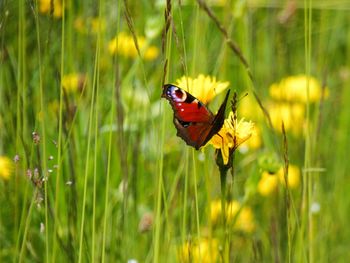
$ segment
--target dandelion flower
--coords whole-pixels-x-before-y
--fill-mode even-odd
[[[224,124],[219,133],[213,136],[209,143],[212,144],[215,149],[220,149],[223,158],[224,164],[227,164],[228,162],[230,151],[236,149],[240,145],[251,137],[253,133],[254,124],[243,119],[239,121],[235,120],[233,112],[230,112],[228,118],[224,120]]]
[[[284,127],[286,131],[290,131],[296,135],[300,134],[303,128],[305,120],[304,115],[305,117],[305,106],[300,103],[276,103],[268,105],[268,108],[273,128],[278,131],[282,132],[282,122],[284,123]]]
[[[76,31],[82,34],[86,34],[90,33],[97,34],[98,32],[102,32],[104,31],[106,27],[106,23],[104,19],[97,17],[89,17],[85,18],[81,16],[78,16],[74,21],[74,27]]]
[[[210,203],[210,216],[211,222],[215,223],[213,224],[217,223],[219,219],[222,212],[221,200],[215,200]]]
[[[201,74],[197,76],[199,77],[193,78],[185,76],[182,77],[176,81],[176,85],[180,87],[188,92],[202,102],[202,103],[207,104],[217,95],[223,91],[229,86],[229,82],[225,82],[217,81],[215,77],[207,76]]]
[[[298,166],[289,164],[291,165],[288,166],[288,174],[287,178],[288,182],[288,187],[292,189],[293,189],[297,188],[300,184],[300,170]],[[285,185],[284,170],[282,166],[277,173],[277,174],[282,185]]]
[[[277,100],[281,100],[298,102],[307,103],[307,98],[309,102],[314,102],[319,101],[322,95],[322,90],[321,86],[319,82],[316,78],[312,77],[308,77],[305,75],[299,75],[295,76],[291,76],[283,79],[278,83],[275,83],[270,86],[269,91],[271,97]],[[328,96],[328,89],[326,88],[325,92],[325,96]],[[308,99],[307,97],[307,88],[309,89],[308,94]]]
[[[77,91],[82,89],[85,81],[85,76],[82,74],[74,73],[73,73],[63,76],[62,82],[62,86],[68,93],[72,93],[77,92]]]
[[[5,180],[9,180],[9,179],[11,176],[13,169],[13,164],[11,159],[5,156],[0,156],[0,178],[3,178]]]
[[[245,97],[241,99],[237,105],[237,107],[238,115],[248,119],[256,121],[259,120],[263,120],[264,118],[262,111],[259,105],[252,96],[245,96]]]
[[[43,14],[50,14],[51,12],[51,1],[53,1],[53,17],[58,18],[62,17],[62,4],[61,0],[39,0],[39,12]]]
[[[138,54],[134,41],[133,37],[123,32],[121,32],[114,38],[109,42],[108,47],[109,53],[113,55],[117,53],[125,57],[130,58],[137,58]],[[138,46],[142,55],[145,60],[153,60],[157,58],[159,54],[159,49],[155,46],[147,46],[147,42],[145,37],[139,36],[138,35],[137,40]]]
[[[251,208],[249,207],[243,207],[240,212],[238,216],[237,220],[234,227],[237,229],[242,231],[246,233],[250,233],[254,232],[256,226],[255,225],[253,212]]]
[[[196,262],[207,263],[216,262],[218,259],[219,243],[217,239],[211,238],[202,238],[198,241],[187,242],[180,247],[178,251],[178,257],[180,262]]]
[[[272,194],[277,190],[278,186],[279,179],[277,175],[276,174],[272,174],[266,171],[262,173],[262,176],[258,184],[258,192],[263,196],[268,196]]]
[[[106,27],[106,23],[105,20],[98,17],[94,17],[90,19],[91,31],[91,32],[96,34],[100,31],[102,32],[104,31]]]
[[[238,201],[233,200],[228,203],[226,209],[226,218],[228,223],[233,222],[235,219],[234,225],[234,229],[242,231],[246,233],[252,233],[255,229],[254,215],[251,208],[246,206],[242,207]],[[219,220],[222,213],[221,200],[213,200],[210,205],[210,209],[211,215],[210,213],[211,223],[216,224]]]
[[[88,32],[88,31],[85,24],[85,20],[84,18],[79,16],[80,17],[77,17],[74,21],[74,28],[80,33],[84,34]]]
[[[246,151],[250,149],[257,149],[262,145],[261,132],[259,128],[255,125],[254,125],[252,133],[252,135],[249,140],[245,141],[240,147],[240,149],[245,149],[242,151]]]

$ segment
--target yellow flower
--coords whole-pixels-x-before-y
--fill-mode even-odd
[[[304,103],[307,102],[307,88],[309,88],[309,102],[315,102],[321,99],[322,93],[322,89],[320,84],[316,78],[312,77],[308,77],[304,75],[299,75],[295,76],[291,76],[283,79],[279,83],[275,83],[270,86],[269,91],[271,97],[277,100],[281,100],[290,101],[300,102]],[[325,92],[325,96],[328,96],[328,89],[326,88]]]
[[[50,14],[51,12],[51,1],[53,1],[53,17],[58,18],[62,17],[62,4],[61,0],[39,0],[39,12],[43,14]]]
[[[118,34],[118,36],[114,38],[110,41],[108,45],[108,49],[110,53],[112,55],[117,53],[125,57],[130,58],[135,58],[139,55],[138,54],[134,41],[133,37],[123,32],[122,32]],[[148,46],[146,42],[147,42],[145,38],[141,36],[137,36],[137,41],[140,51],[142,55],[145,60],[153,60],[157,58],[159,54],[159,49],[155,46]]]
[[[147,48],[144,53],[144,58],[147,60],[153,60],[158,56],[159,52],[158,48],[155,46],[151,46]]]
[[[245,118],[253,120],[258,120],[263,119],[263,115],[262,111],[260,107],[253,97],[248,95],[241,99],[237,105],[238,112],[239,116],[245,117]]]
[[[105,20],[98,17],[92,17],[86,18],[79,16],[74,21],[74,27],[79,33],[84,34],[92,33],[96,34],[100,31],[104,31],[106,26]]]
[[[229,82],[224,82],[216,81],[216,77],[207,76],[200,74],[197,78],[193,78],[185,76],[182,77],[176,81],[176,85],[180,87],[185,90],[205,104],[209,103],[214,97],[223,91],[229,86]]]
[[[252,149],[258,149],[261,145],[262,144],[261,133],[260,129],[255,125],[254,125],[251,138],[243,143],[242,144],[240,147],[240,149],[245,148],[245,150]]]
[[[84,85],[85,81],[85,76],[82,74],[72,73],[64,76],[63,77],[62,82],[62,86],[68,93],[72,93],[77,92],[77,91],[82,89]]]
[[[280,167],[278,171],[275,173],[263,172],[260,180],[258,184],[258,192],[263,196],[268,196],[272,194],[277,190],[279,183],[285,186],[284,169],[283,167]],[[289,165],[288,171],[288,175],[287,179],[288,181],[288,185],[290,189],[294,189],[298,187],[300,184],[300,170],[297,166],[293,165]]]
[[[298,187],[300,183],[300,170],[298,166],[289,164],[291,165],[288,166],[288,178],[287,176],[288,183],[288,187],[292,189],[294,189]],[[282,185],[285,185],[284,170],[282,166],[277,173],[277,174]]]
[[[304,124],[305,106],[300,103],[293,103],[289,104],[285,103],[277,103],[273,104],[270,104],[268,107],[269,112],[273,127],[278,131],[282,131],[282,120],[286,131],[290,131],[297,136],[302,131]]]
[[[237,201],[232,201],[227,204],[226,211],[226,218],[229,223],[235,220],[234,224],[234,228],[247,233],[251,233],[255,230],[255,226],[253,213],[250,207],[241,207],[241,204]],[[221,200],[216,200],[211,202],[210,207],[210,217],[213,224],[215,224],[219,221],[222,211]]]
[[[263,196],[268,196],[275,192],[277,190],[279,179],[277,175],[276,174],[272,174],[266,171],[262,173],[262,176],[258,184],[258,192]]]
[[[188,262],[195,263],[199,262],[204,263],[208,263],[217,262],[219,253],[219,244],[218,240],[211,238],[202,238],[198,241],[187,242],[179,248],[178,253],[179,262],[187,263]]]
[[[101,32],[105,30],[106,25],[105,20],[101,19],[98,17],[93,17],[95,18],[91,18],[90,22],[91,26],[91,32],[97,34],[100,30]]]
[[[11,159],[5,156],[0,156],[0,177],[4,179],[4,180],[8,180],[10,177],[12,173],[13,169],[13,164]]]
[[[212,223],[217,223],[219,219],[222,212],[221,200],[215,200],[210,203],[210,218]]]
[[[87,29],[85,24],[85,20],[84,18],[79,16],[80,17],[77,17],[74,21],[74,28],[80,33],[87,33]]]
[[[238,122],[236,119],[235,121],[233,112],[230,112],[228,118],[224,120],[224,124],[219,133],[213,136],[209,143],[213,145],[213,147],[217,149],[221,149],[222,159],[223,157],[224,164],[227,164],[229,158],[230,150],[235,149],[241,144],[251,137],[253,133],[253,129],[254,125],[252,122],[248,122],[242,119]]]

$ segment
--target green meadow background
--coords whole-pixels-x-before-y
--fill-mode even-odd
[[[350,131],[350,2],[346,0],[293,0],[287,1],[249,0],[115,1],[3,0],[0,4],[0,262],[348,262],[350,255],[350,194],[349,159]],[[163,83],[174,83],[182,76],[196,77],[200,74],[215,77],[217,81],[228,81],[231,94],[237,92],[238,117],[254,122],[259,131],[235,152],[232,169],[228,172],[226,181],[222,182],[216,160],[217,152],[209,145],[199,152],[188,146],[177,136],[170,104],[161,97]],[[269,105],[276,99],[271,94],[271,85],[292,76],[312,76],[318,80],[318,98],[312,101],[308,95],[303,103],[302,126],[286,115],[281,115],[276,127]],[[275,181],[262,186],[263,178],[276,178],[277,170],[293,165],[300,171],[293,189]],[[232,214],[216,205],[226,203],[239,207]],[[214,113],[224,98],[221,94],[209,106]],[[281,133],[282,121],[295,128]],[[255,146],[249,146],[249,141],[260,140]],[[229,190],[227,195],[221,194],[224,187]],[[283,102],[286,107],[292,107],[291,102]]]

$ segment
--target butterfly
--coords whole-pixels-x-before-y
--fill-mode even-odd
[[[193,147],[197,150],[208,142],[214,135],[218,133],[224,124],[225,110],[230,90],[228,90],[227,94],[216,115],[213,114],[203,103],[186,91],[172,84],[167,84],[163,86],[162,97],[166,98],[169,102],[174,112],[174,117],[173,121],[177,131],[177,136],[181,137],[187,144]]]

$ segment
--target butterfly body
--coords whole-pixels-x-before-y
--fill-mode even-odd
[[[172,84],[166,84],[163,88],[163,92],[162,96],[168,100],[174,112],[174,124],[177,130],[177,135],[183,139],[188,145],[192,146],[197,150],[208,142],[213,136],[219,132],[224,123],[224,115],[229,93],[229,90],[227,93],[225,99],[219,109],[217,114],[215,115],[200,101],[192,95],[184,90]]]

